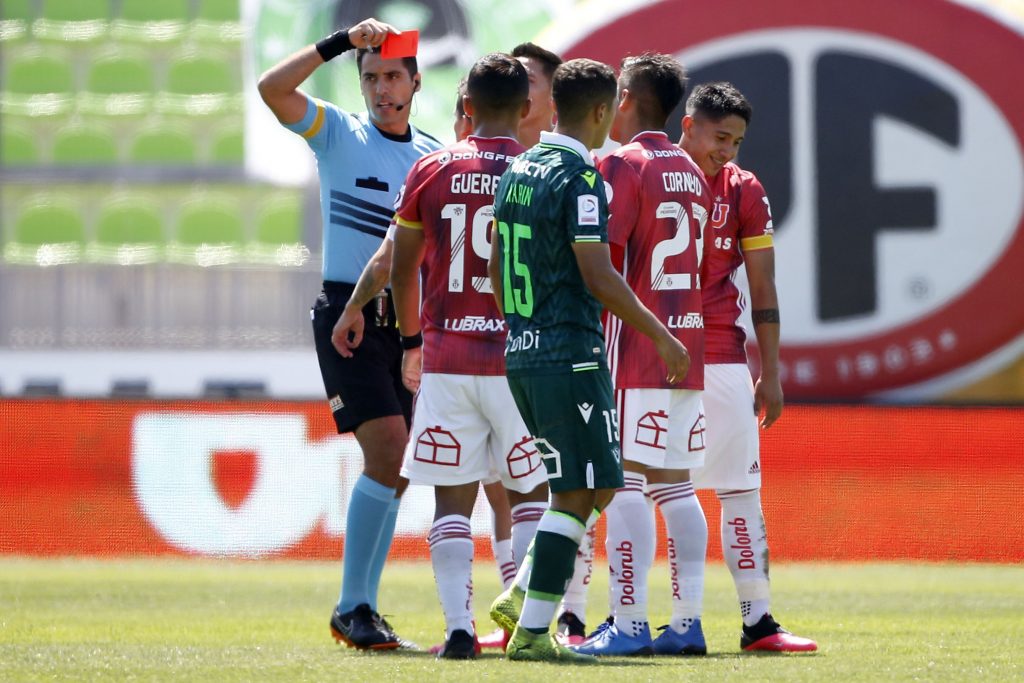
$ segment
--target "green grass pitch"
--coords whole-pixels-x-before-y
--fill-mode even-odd
[[[739,622],[731,579],[720,563],[709,563],[704,620],[710,655],[703,658],[617,658],[586,669],[506,662],[496,653],[468,662],[439,662],[426,653],[362,653],[336,646],[326,626],[337,591],[339,565],[327,563],[183,560],[49,560],[0,558],[0,680],[319,681],[553,681],[552,676],[586,676],[585,681],[848,681],[852,680],[1003,681],[1024,679],[1021,633],[1024,629],[1024,568],[1013,566],[905,564],[778,564],[773,571],[774,610],[781,623],[797,633],[818,639],[820,651],[811,655],[751,655],[738,652]],[[442,637],[443,625],[429,563],[392,563],[385,572],[381,606],[399,633],[427,647]],[[499,585],[493,563],[479,560],[475,566],[477,623],[484,634],[492,629],[486,610]],[[651,577],[652,628],[666,622],[669,613],[666,567],[659,564]],[[598,566],[591,591],[588,624],[594,626],[605,615],[607,572]]]

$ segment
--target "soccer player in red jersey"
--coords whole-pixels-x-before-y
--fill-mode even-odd
[[[504,377],[505,324],[496,307],[487,270],[494,197],[499,177],[524,148],[515,138],[520,119],[528,110],[528,79],[523,65],[508,55],[494,53],[479,59],[469,73],[463,107],[473,121],[474,135],[419,160],[410,171],[398,202],[391,280],[404,349],[403,382],[418,394],[411,436],[401,471],[412,483],[435,486],[435,518],[428,538],[437,588],[446,619],[446,644],[438,656],[448,658],[469,658],[475,655],[471,575],[473,552],[470,518],[480,483],[497,466],[512,503],[513,545],[524,555],[547,503],[546,474]]]
[[[609,240],[614,261],[637,296],[688,349],[691,365],[685,379],[673,387],[650,360],[656,352],[652,342],[611,315],[606,319],[606,335],[620,421],[625,485],[606,509],[612,621],[575,650],[593,655],[700,654],[707,652],[699,621],[707,534],[706,521],[690,481],[689,469],[703,464],[704,450],[702,308],[699,271],[702,231],[711,207],[710,192],[699,167],[662,132],[668,116],[684,97],[686,78],[682,67],[669,55],[646,54],[623,59],[618,80],[619,99],[611,136],[625,144],[600,162],[599,168],[609,188]],[[675,599],[671,624],[653,643],[647,618],[647,578],[654,556],[656,537],[654,521],[645,493],[659,506],[666,521]]]
[[[783,394],[779,377],[779,305],[774,280],[773,226],[768,199],[756,176],[733,163],[751,119],[752,107],[731,83],[718,82],[697,86],[688,98],[680,145],[703,170],[715,202],[704,236],[704,258],[701,266],[705,343],[705,383],[704,402],[708,443],[705,466],[692,474],[696,489],[714,488],[722,509],[721,538],[724,558],[735,582],[743,620],[741,649],[751,651],[816,651],[816,642],[789,633],[771,616],[767,538],[760,497],[761,475],[758,428],[767,429],[779,418],[783,407]],[[745,304],[734,275],[743,265],[749,283],[752,320],[760,354],[760,377],[752,384],[745,351],[745,331],[738,321]]]

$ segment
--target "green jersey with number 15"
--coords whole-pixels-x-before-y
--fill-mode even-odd
[[[576,138],[545,132],[540,143],[514,160],[500,180],[495,196],[495,220],[498,235],[503,307],[509,330],[505,347],[507,374],[541,374],[589,370],[607,366],[600,315],[602,307],[585,285],[572,248],[575,243],[607,243],[608,208],[603,179],[593,165],[588,150]]]

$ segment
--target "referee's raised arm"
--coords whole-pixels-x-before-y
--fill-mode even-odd
[[[300,121],[306,112],[307,98],[299,87],[318,67],[342,53],[351,49],[377,48],[381,45],[389,34],[401,33],[395,27],[370,17],[346,30],[339,30],[316,43],[299,50],[264,72],[258,81],[258,90],[263,100],[281,123],[292,124]]]

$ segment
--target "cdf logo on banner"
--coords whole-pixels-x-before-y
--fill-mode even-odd
[[[787,1],[751,3],[740,0],[700,3],[669,0],[628,11],[561,46],[566,57],[587,56],[616,65],[623,55],[649,50],[675,54],[689,70],[692,83],[729,79],[748,95],[756,111],[738,162],[759,175],[771,198],[776,238],[777,280],[782,305],[784,386],[788,397],[851,398],[885,394],[923,398],[992,370],[1021,353],[1024,340],[1024,300],[1019,295],[1024,276],[1024,91],[1006,77],[1008,66],[1024,64],[1024,37],[1019,30],[971,6],[941,0]],[[672,118],[677,136],[680,110]]]

